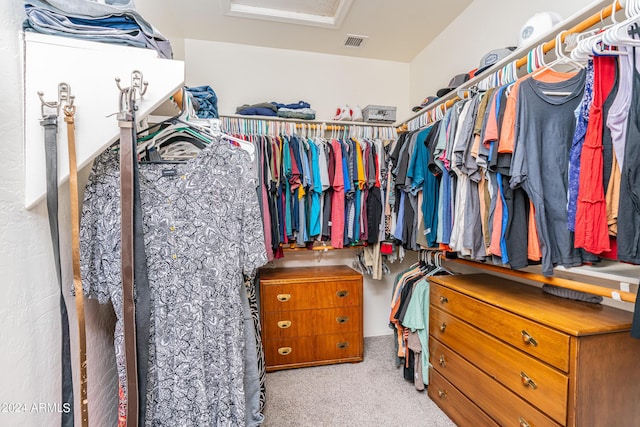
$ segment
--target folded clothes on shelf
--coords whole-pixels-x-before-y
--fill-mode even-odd
[[[23,24],[23,30],[58,36],[71,37],[91,41],[125,45],[156,50],[160,57],[169,59],[173,56],[170,42],[150,24],[139,15],[132,6],[120,8],[112,5],[73,0],[63,2],[51,0],[30,0],[25,3],[26,19]]]

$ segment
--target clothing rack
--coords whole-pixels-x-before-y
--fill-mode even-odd
[[[496,73],[500,73],[503,65],[515,62],[515,68],[519,69],[528,64],[529,58],[526,54],[515,61],[510,56],[496,64],[480,76],[473,77],[462,85],[455,91],[441,98],[409,118],[397,125],[398,132],[405,132],[434,122],[433,114],[438,112],[443,113],[454,104],[461,99],[461,92],[466,90],[467,92],[476,86],[479,82],[487,79]],[[568,34],[580,33],[603,21],[622,8],[623,3],[619,0],[615,4],[610,4],[576,24],[567,30],[559,28],[557,32],[562,32],[560,39],[564,42]],[[544,55],[556,47],[556,40],[555,35],[552,39],[540,45]],[[408,124],[419,121],[419,126],[411,126]]]
[[[593,284],[571,279],[556,277],[546,277],[541,274],[518,270],[513,270],[505,267],[460,258],[446,260],[449,262],[490,271],[540,283],[551,285],[599,296],[610,298],[617,301],[635,303],[637,298],[636,294],[631,292]],[[436,115],[444,112],[458,101],[467,96],[480,82],[493,77],[496,73],[500,73],[507,64],[514,64],[517,71],[528,64],[529,56],[525,55],[517,59],[509,57],[493,66],[488,72],[478,77],[473,78],[461,86],[457,90],[435,102],[402,123],[398,127],[398,132],[404,132],[430,124],[437,120]],[[564,41],[569,34],[582,33],[608,18],[623,7],[624,2],[616,1],[565,30],[558,28],[552,40],[538,44],[539,48],[544,54],[556,48],[556,40]],[[414,122],[420,121],[419,126],[410,126],[410,122]]]
[[[386,139],[395,139],[397,135],[396,127],[391,123],[375,123],[330,121],[304,120],[265,116],[225,115],[220,115],[222,129],[227,132],[246,134],[280,134],[284,133],[291,134],[295,131],[302,131],[302,133],[312,133],[324,136],[324,132],[342,132],[342,135]]]

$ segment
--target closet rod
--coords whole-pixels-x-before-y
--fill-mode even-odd
[[[255,116],[234,114],[232,115],[219,115],[220,119],[226,118],[248,120],[270,121],[287,122],[304,125],[309,124],[321,125],[325,124],[328,126],[332,125],[341,126],[377,127],[384,127],[391,128],[395,127],[393,123],[354,122],[350,121],[314,120],[305,120],[272,116]]]
[[[615,290],[605,287],[557,277],[546,277],[539,274],[515,270],[495,265],[489,264],[458,258],[459,259],[446,259],[446,261],[454,262],[476,268],[479,268],[496,272],[520,278],[582,292],[628,302],[635,303],[636,299],[636,295],[630,292]]]
[[[621,1],[615,2],[615,12],[613,4],[611,4],[597,12],[565,31],[560,37],[563,42],[568,34],[578,33],[583,32],[600,22],[608,18],[614,13],[622,8]],[[460,99],[457,95],[443,102],[436,102],[428,108],[406,120],[396,127],[398,132],[406,132],[408,124],[411,121],[438,108],[449,108]],[[478,78],[475,77],[460,87],[463,89],[471,87],[479,81],[497,70],[492,68]],[[545,54],[555,48],[555,36],[550,40],[542,45],[542,49]],[[528,63],[528,56],[525,55],[516,61],[516,67],[519,69]]]

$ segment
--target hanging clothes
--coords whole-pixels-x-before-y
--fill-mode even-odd
[[[222,140],[215,140],[194,159],[178,164],[140,164],[140,181],[144,231],[151,302],[151,319],[148,387],[146,415],[147,425],[170,424],[178,418],[185,425],[245,424],[246,412],[244,386],[244,319],[240,289],[244,285],[243,272],[249,275],[266,262],[262,222],[256,190],[255,171],[247,153]],[[82,272],[85,293],[103,303],[111,302],[118,318],[114,335],[118,372],[121,384],[125,384],[119,257],[119,192],[117,155],[108,149],[96,159],[85,192],[81,229]]]

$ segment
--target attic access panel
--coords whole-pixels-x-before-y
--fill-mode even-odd
[[[351,5],[352,0],[223,0],[225,15],[230,16],[289,23],[328,28],[339,28]]]

